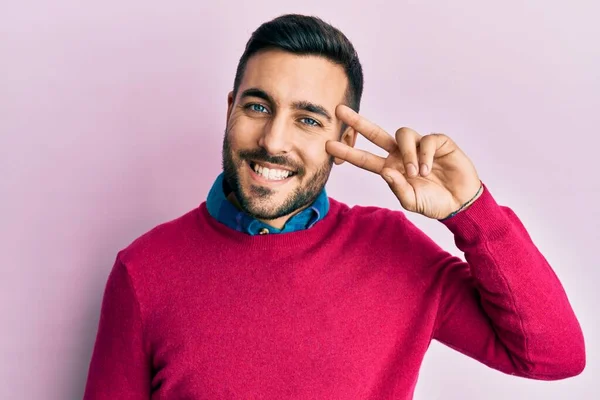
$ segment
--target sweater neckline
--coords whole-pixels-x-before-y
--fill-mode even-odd
[[[207,226],[219,236],[234,243],[242,246],[247,249],[252,248],[263,250],[276,248],[282,250],[286,248],[301,247],[321,242],[328,238],[335,229],[339,219],[339,213],[344,205],[333,199],[329,198],[330,203],[330,207],[329,211],[325,217],[316,223],[311,228],[285,233],[271,233],[263,235],[250,235],[231,228],[223,224],[209,214],[205,200],[198,206],[199,223],[205,227]]]

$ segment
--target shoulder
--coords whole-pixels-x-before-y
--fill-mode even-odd
[[[141,265],[148,265],[154,263],[160,263],[175,254],[187,247],[196,239],[198,228],[198,207],[176,218],[157,225],[134,240],[119,252],[118,256],[121,262],[129,268]]]
[[[358,205],[350,206],[334,199],[330,199],[333,209],[337,215],[337,221],[338,227],[342,227],[351,232],[353,237],[365,237],[378,238],[377,243],[396,246],[399,241],[407,244],[421,246],[432,246],[432,240],[416,225],[408,218],[403,210],[395,210],[383,207]]]
[[[372,224],[376,223],[384,226],[390,224],[396,226],[399,224],[410,223],[402,210],[392,210],[385,207],[357,205],[350,206],[337,200],[330,198],[331,208],[337,215],[339,219],[354,224]]]

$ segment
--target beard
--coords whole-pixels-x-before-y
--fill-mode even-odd
[[[263,220],[274,220],[291,214],[312,204],[323,189],[328,179],[335,159],[329,156],[327,161],[320,166],[312,176],[307,176],[305,168],[287,157],[269,155],[265,149],[261,147],[253,150],[241,150],[237,152],[237,160],[232,151],[226,130],[223,141],[222,156],[222,166],[224,173],[224,178],[239,204],[244,211],[255,218]],[[298,179],[304,183],[295,188],[279,205],[268,201],[277,193],[269,188],[252,184],[249,188],[242,188],[239,173],[240,169],[245,167],[244,163],[250,163],[250,161],[257,162],[267,162],[294,170],[296,174],[290,179]]]

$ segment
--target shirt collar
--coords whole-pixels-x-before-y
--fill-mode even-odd
[[[282,229],[277,229],[254,218],[239,209],[227,199],[225,192],[227,184],[224,178],[224,173],[220,173],[209,192],[206,203],[209,214],[219,221],[232,229],[252,235],[260,234],[264,232],[275,233],[286,233],[310,228],[319,221],[324,218],[329,209],[329,200],[326,192],[324,188],[310,206],[298,213],[288,220]]]

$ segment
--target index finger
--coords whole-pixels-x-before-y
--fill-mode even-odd
[[[363,150],[353,148],[343,143],[336,141],[330,140],[326,142],[326,150],[329,155],[348,162],[358,167],[375,173],[380,174],[385,165],[385,159],[379,156]]]
[[[361,134],[376,145],[390,153],[397,148],[397,144],[394,138],[377,125],[371,122],[347,106],[340,103],[336,109],[336,116],[341,120]]]

